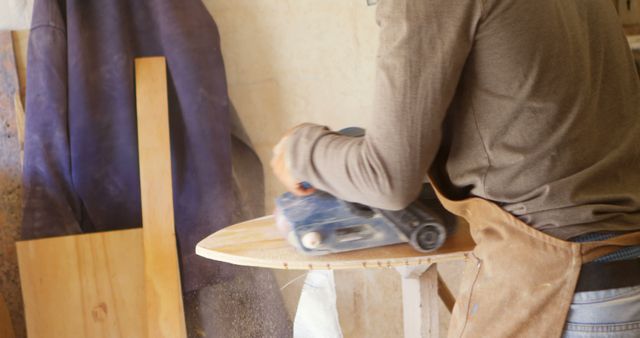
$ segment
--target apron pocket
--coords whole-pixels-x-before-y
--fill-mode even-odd
[[[463,333],[469,317],[477,310],[471,302],[474,289],[482,266],[482,262],[472,251],[468,257],[463,273],[458,296],[451,318],[448,337],[460,337]]]

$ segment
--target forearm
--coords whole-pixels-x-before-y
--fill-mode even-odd
[[[293,176],[308,182],[317,188],[331,193],[343,199],[386,209],[400,209],[412,201],[418,193],[430,159],[423,156],[411,159],[409,154],[426,154],[432,152],[421,149],[398,151],[398,138],[383,138],[380,143],[376,134],[387,134],[379,129],[365,137],[354,138],[339,135],[321,126],[313,125],[306,125],[299,128],[292,134],[288,148],[289,165]],[[394,134],[394,126],[389,125],[389,133]],[[417,147],[416,142],[409,142],[408,147]]]

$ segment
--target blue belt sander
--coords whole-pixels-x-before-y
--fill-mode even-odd
[[[275,200],[279,214],[289,223],[288,241],[301,252],[312,255],[320,255],[382,246],[407,242],[418,251],[429,252],[438,249],[456,229],[456,218],[441,206],[429,184],[425,184],[420,197],[405,209],[396,211],[374,208],[341,200],[325,192],[318,191],[309,196],[299,197],[287,192]]]
[[[341,200],[325,192],[317,191],[309,196],[299,197],[287,192],[275,200],[279,218],[284,218],[288,224],[288,241],[300,251],[306,254],[315,255],[342,252],[408,242],[415,249],[422,252],[428,252],[438,249],[456,229],[456,217],[446,211],[437,198],[430,184],[424,184],[419,198],[405,209],[395,211],[369,207],[364,205]],[[357,137],[364,135],[364,130],[357,128],[348,128],[340,132],[346,135]]]

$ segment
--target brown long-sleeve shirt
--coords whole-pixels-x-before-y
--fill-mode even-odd
[[[564,239],[591,231],[640,229],[640,81],[618,19],[610,0],[380,0],[376,16],[381,30],[373,114],[376,124],[362,139],[340,136],[321,126],[307,125],[297,129],[288,140],[287,159],[293,176],[344,199],[389,209],[403,208],[416,197],[429,168],[438,173],[438,182],[448,194],[459,197],[478,196],[495,202],[537,229]]]

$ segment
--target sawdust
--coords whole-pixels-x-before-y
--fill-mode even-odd
[[[210,285],[188,295],[184,297],[187,326],[190,338],[209,337],[252,338],[272,337],[285,338],[292,336],[292,325],[284,308],[280,292],[271,271],[257,268],[233,267],[235,277],[224,280],[215,281]]]

